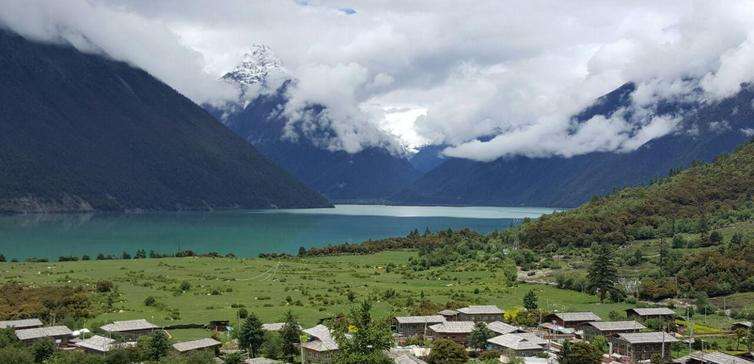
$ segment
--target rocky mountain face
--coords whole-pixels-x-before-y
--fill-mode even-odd
[[[84,54],[69,46],[35,43],[13,33],[0,31],[0,172],[0,212],[42,212],[221,209],[226,208],[324,207],[331,205],[322,195],[308,188],[275,165],[193,102],[142,70],[98,55]]]
[[[566,158],[562,157],[537,158],[519,157],[501,158],[489,163],[450,158],[424,175],[412,185],[391,198],[392,202],[404,204],[430,204],[575,207],[595,196],[604,195],[624,186],[641,185],[668,174],[670,170],[687,167],[694,161],[710,161],[720,154],[727,153],[754,135],[754,90],[748,86],[735,96],[718,102],[685,104],[669,102],[659,103],[657,113],[684,115],[675,132],[650,141],[634,151],[626,153],[598,152]],[[576,116],[579,120],[587,120],[596,114],[608,116],[628,104],[635,85],[626,84],[596,101],[594,105]]]
[[[256,147],[259,151],[310,187],[320,192],[333,201],[346,202],[381,202],[415,180],[420,175],[405,157],[394,155],[382,148],[369,148],[353,154],[328,149],[312,137],[312,131],[307,131],[307,136],[292,138],[288,135],[295,120],[290,120],[283,111],[288,103],[287,91],[296,81],[283,69],[282,64],[266,46],[254,46],[234,70],[225,75],[223,79],[236,84],[243,90],[252,86],[261,86],[263,92],[250,100],[223,108],[205,107],[209,112],[215,115],[232,130]],[[272,75],[290,78],[275,89],[270,89],[267,80]],[[325,108],[321,105],[311,105],[309,114],[321,115]],[[323,138],[334,133],[326,127],[322,127],[315,132]]]

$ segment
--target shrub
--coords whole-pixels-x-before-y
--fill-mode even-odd
[[[97,292],[104,293],[112,291],[112,290],[114,286],[112,282],[110,281],[105,280],[101,280],[96,283],[96,290]]]
[[[156,304],[156,300],[155,297],[151,296],[149,296],[145,298],[144,303],[145,306],[153,306]]]

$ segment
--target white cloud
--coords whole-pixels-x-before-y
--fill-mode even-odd
[[[452,145],[446,152],[452,156],[482,160],[517,154],[570,156],[595,151],[626,152],[675,129],[676,119],[655,117],[651,106],[658,98],[716,100],[735,94],[742,82],[754,80],[754,2],[743,0],[716,2],[697,0],[650,1],[586,0],[575,2],[482,0],[464,3],[437,0],[348,2],[339,0],[300,1],[190,0],[0,0],[0,22],[34,39],[54,40],[61,36],[85,49],[95,45],[114,57],[140,66],[198,102],[235,99],[235,91],[214,80],[234,66],[251,43],[269,44],[297,80],[286,113],[297,118],[289,131],[318,139],[323,147],[354,152],[373,145],[399,149],[399,144],[411,147],[428,142]],[[628,81],[636,82],[632,120],[617,116],[593,119],[576,126],[570,118],[598,97]],[[305,109],[314,102],[328,106],[324,117],[315,117]],[[322,127],[331,127],[335,134],[322,139]],[[415,112],[393,113],[388,111],[408,107]]]

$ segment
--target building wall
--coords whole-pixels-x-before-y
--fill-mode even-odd
[[[312,350],[304,349],[304,364],[312,363],[321,364],[327,364],[332,363],[334,359],[335,351],[330,351],[320,352]]]
[[[618,354],[629,356],[633,363],[644,360],[650,360],[654,354],[662,354],[662,343],[637,344],[631,345],[624,341],[618,341],[614,349]],[[669,361],[671,358],[671,343],[665,343],[664,355],[665,359]]]
[[[396,323],[396,332],[401,335],[406,337],[419,336],[424,336],[430,333],[429,327],[428,329],[429,324],[421,323],[404,324]]]
[[[447,339],[451,340],[465,347],[468,346],[468,341],[469,333],[455,334],[437,333],[433,333],[433,337],[436,339],[438,338]]]

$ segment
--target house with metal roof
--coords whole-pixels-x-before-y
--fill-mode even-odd
[[[500,321],[495,321],[486,324],[487,328],[498,335],[502,335],[506,334],[524,332],[520,328]]]
[[[734,331],[738,329],[749,330],[750,330],[752,326],[752,322],[748,321],[742,321],[732,324],[730,331]]]
[[[620,333],[615,339],[613,348],[616,353],[629,357],[632,363],[644,360],[649,360],[655,355],[659,355],[667,361],[671,361],[671,345],[679,341],[673,335],[663,332],[641,332],[637,333]]]
[[[457,321],[489,322],[500,321],[502,318],[503,310],[494,305],[477,305],[475,306],[471,306],[460,308],[458,310]]]
[[[545,351],[545,347],[547,341],[530,333],[526,334],[520,333],[514,333],[501,335],[486,340],[491,348],[504,352],[508,356],[514,355],[520,357],[535,356]]]
[[[609,340],[616,337],[619,333],[625,333],[638,332],[646,328],[644,325],[636,321],[630,320],[632,321],[603,321],[589,322],[583,325],[582,324],[583,338],[587,340],[591,340],[598,336],[603,336]]]
[[[34,318],[31,319],[12,320],[4,321],[0,321],[0,329],[12,328],[15,329],[23,329],[40,327],[44,326],[40,319]]]
[[[682,364],[752,364],[753,362],[742,358],[719,352],[706,352],[698,351],[674,360],[673,363]]]
[[[438,315],[432,315],[428,316],[401,316],[393,318],[393,323],[396,333],[404,337],[419,336],[425,336],[428,334],[429,326],[441,323],[446,322],[445,317]]]
[[[130,337],[137,337],[147,335],[160,328],[144,319],[136,319],[138,320],[118,321],[99,327],[104,331],[110,334],[117,334]]]
[[[648,319],[659,319],[667,321],[671,321],[675,319],[676,313],[672,310],[666,307],[655,307],[653,308],[631,308],[626,310],[627,318],[631,320],[635,320],[643,322]]]
[[[328,327],[321,324],[308,329],[302,330],[310,339],[306,342],[302,343],[301,346],[303,349],[304,364],[311,363],[330,363],[334,360],[334,356],[339,348],[337,343],[332,336]]]
[[[433,325],[429,327],[431,334],[429,335],[436,339],[439,338],[448,339],[454,341],[460,345],[467,346],[469,336],[475,327],[476,323],[472,321],[447,321],[443,323]]]
[[[56,344],[61,345],[67,343],[73,333],[67,326],[51,326],[49,327],[43,327],[24,329],[16,330],[15,333],[17,338],[22,342],[29,343],[39,339],[49,338],[56,342]]]
[[[197,351],[202,350],[210,350],[214,351],[222,346],[222,343],[214,339],[210,338],[203,338],[203,339],[181,342],[176,343],[171,346],[179,353],[185,353]]]
[[[545,321],[550,322],[559,326],[567,328],[580,329],[582,325],[590,322],[603,321],[600,317],[591,312],[563,312],[561,313],[553,313],[545,317]]]
[[[97,335],[96,335],[89,338],[73,343],[73,345],[87,352],[103,354],[108,352],[113,349],[122,348],[132,347],[136,345],[136,342],[131,342],[119,343],[113,339]]]
[[[437,314],[443,316],[446,320],[447,321],[457,321],[458,311],[450,309],[446,309],[438,312]]]

